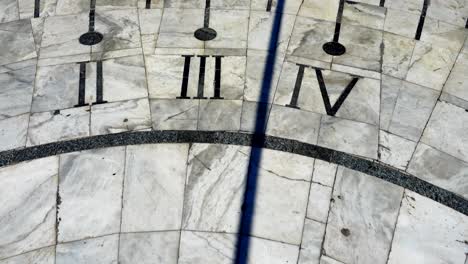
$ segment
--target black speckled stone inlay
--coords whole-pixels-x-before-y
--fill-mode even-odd
[[[324,44],[322,48],[328,54],[334,56],[338,56],[343,55],[346,51],[346,49],[341,43],[332,41]]]
[[[208,27],[204,27],[196,30],[194,33],[195,38],[199,39],[197,40],[206,41],[212,40],[217,37],[217,32],[213,29]]]
[[[456,194],[427,182],[405,172],[375,161],[362,158],[346,153],[327,148],[288,139],[270,136],[265,136],[264,140],[258,141],[253,134],[234,132],[210,131],[153,131],[122,133],[96,136],[66,141],[52,143],[20,149],[0,152],[0,167],[14,164],[25,161],[66,153],[85,150],[118,146],[157,143],[201,143],[237,145],[257,147],[292,153],[319,159],[365,173],[415,192],[451,208],[463,214],[468,215],[468,200]]]
[[[94,31],[89,31],[91,32],[87,32],[81,35],[79,39],[80,44],[84,45],[88,45],[90,46],[95,45],[99,43],[103,40],[103,36],[101,33]]]

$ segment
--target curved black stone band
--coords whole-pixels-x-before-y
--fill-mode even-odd
[[[237,145],[259,147],[292,153],[315,158],[346,167],[384,180],[415,192],[451,208],[463,214],[468,216],[468,200],[458,195],[399,170],[378,162],[362,158],[346,153],[315,145],[287,139],[265,135],[264,140],[258,141],[253,134],[234,132],[190,131],[146,131],[144,132],[132,132],[104,135],[52,143],[21,149],[0,152],[0,167],[9,165],[24,161],[77,151],[118,146],[157,143],[201,143]]]

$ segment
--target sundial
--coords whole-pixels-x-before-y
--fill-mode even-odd
[[[468,1],[464,0],[107,0],[0,0],[0,215],[0,264],[7,263],[237,263],[387,264],[468,263]]]

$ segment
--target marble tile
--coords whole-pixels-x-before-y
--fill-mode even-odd
[[[205,144],[193,144],[189,153],[186,185],[184,199],[184,208],[182,225],[183,229],[202,231],[223,232],[228,232],[233,233],[238,232],[238,224],[241,214],[241,205],[244,193],[245,175],[247,169],[249,157],[239,150],[249,151],[247,147],[215,145]]]
[[[418,141],[436,103],[439,93],[437,91],[384,75],[382,79],[382,92],[381,109],[380,128],[388,131],[394,134],[413,141]]]
[[[433,112],[422,137],[421,142],[447,153],[468,163],[468,149],[465,147],[468,146],[468,136],[466,132],[466,125],[468,121],[468,113],[463,109],[444,102],[438,102]]]
[[[291,162],[297,157],[293,155],[285,155],[280,152],[265,152],[257,170],[258,175],[255,204],[255,214],[253,220],[253,226],[251,231],[251,235],[276,241],[297,245],[301,244],[302,228],[306,214],[310,181],[312,173],[312,169],[305,169],[302,161]],[[304,172],[295,176],[291,171]],[[310,167],[313,163],[313,159],[309,159]],[[270,156],[276,156],[274,159]]]
[[[82,240],[63,244],[58,244],[56,250],[56,264],[115,264],[118,260],[118,247],[119,235],[111,235],[102,237]]]
[[[163,10],[161,9],[138,9],[139,20],[140,30],[142,35],[151,34],[158,34],[162,16]]]
[[[44,24],[44,32],[42,36],[41,46],[39,56],[41,59],[46,58],[58,57],[71,55],[84,54],[89,54],[91,50],[90,46],[81,45],[78,40],[80,36],[88,31],[89,16],[89,12],[72,15],[62,16],[54,16],[46,18]],[[60,24],[60,28],[56,26]]]
[[[204,43],[204,48],[219,49],[247,49],[247,43],[249,23],[249,10],[219,10],[215,9],[210,11],[210,22],[209,26],[217,31],[217,37],[210,41]]]
[[[0,87],[2,87],[0,91],[0,120],[29,112],[31,107],[31,101],[33,89],[35,73],[35,67],[28,67],[23,69],[0,74]]]
[[[192,147],[189,157],[188,177],[185,197],[183,229],[216,232],[237,232],[244,187],[245,174],[248,166],[249,151],[246,147],[196,144]],[[299,244],[301,237],[301,231],[305,215],[309,185],[312,169],[313,159],[272,151],[265,151],[259,169],[257,196],[255,204],[255,213],[252,232],[256,237],[263,237],[283,242]],[[284,161],[288,160],[288,167]],[[279,210],[283,214],[278,214]]]
[[[40,0],[39,3],[39,17],[43,17],[54,16],[56,11],[56,8],[57,0]],[[32,1],[18,0],[19,14],[21,19],[30,18],[34,17],[35,1]]]
[[[257,124],[261,124],[261,122],[265,123],[268,118],[269,113],[271,108],[270,104],[250,102],[248,101],[243,101],[241,119],[240,130],[243,131],[251,132],[251,133],[255,132]]]
[[[303,235],[300,252],[298,264],[319,264],[320,257],[322,248],[322,242],[324,238],[325,230],[325,224],[321,223],[307,219],[305,221]]]
[[[17,2],[16,0],[4,0],[0,2],[0,23],[4,23],[12,21],[20,19],[19,18],[19,12]]]
[[[298,15],[302,17],[307,17],[332,22],[336,22],[337,14],[339,6],[339,1],[331,1],[325,4],[320,0],[304,0],[299,10]]]
[[[146,67],[148,78],[148,89],[150,98],[157,98],[174,99],[181,95],[181,88],[183,75],[184,63],[185,59],[181,56],[173,55],[168,56],[166,55],[145,56]],[[196,96],[196,90],[188,89],[188,96]],[[193,58],[193,64],[196,64],[196,58]]]
[[[417,148],[411,161],[408,167],[408,172],[415,176],[433,184],[458,194],[468,199],[468,183],[466,180],[466,175],[468,175],[468,163],[433,148],[425,144],[420,143]]]
[[[188,231],[182,231],[180,248],[179,263],[183,264],[190,263],[226,263],[230,263],[234,260],[235,246],[237,236],[232,234],[196,232]],[[298,248],[299,247],[253,237],[250,237],[250,244],[249,254],[247,263],[270,263],[274,264],[287,263],[297,263]]]
[[[299,251],[299,247],[294,245],[272,241],[254,237],[250,237],[250,246],[248,259],[248,263],[269,263],[274,264],[293,263],[297,263],[298,259]]]
[[[291,139],[298,140],[307,143],[316,144],[317,142],[319,131],[321,115],[310,112],[287,107],[273,105],[270,114],[267,127],[267,134],[269,135]]]
[[[267,58],[267,54],[263,52],[249,50],[248,52],[246,70],[245,75],[245,79],[244,100],[255,102],[272,102],[275,92],[277,83],[280,76],[282,66],[284,58],[282,54],[277,55],[274,59],[274,67],[268,68],[268,71],[272,73],[270,86],[266,83],[264,78]]]
[[[392,264],[405,262],[417,264],[422,263],[426,264],[445,263],[462,263],[466,260],[467,244],[463,241],[467,241],[468,227],[467,216],[450,209],[427,198],[410,191],[405,191],[405,195],[402,204],[393,240],[392,248],[389,257],[388,263]]]
[[[336,115],[338,117],[364,122],[371,124],[378,124],[379,116],[380,86],[380,81],[368,78],[359,78],[353,89],[341,106]],[[302,109],[326,115],[326,111],[316,74],[314,69],[309,67],[304,69],[304,74],[298,100],[297,106]],[[297,77],[299,66],[289,62],[284,62],[283,69],[275,94],[274,103],[285,106],[290,104]],[[353,80],[354,76],[333,71],[322,71],[322,73],[332,107],[350,82]]]
[[[431,5],[428,9],[428,16],[443,21],[456,25],[460,27],[464,27],[466,23],[468,17],[468,13],[465,12],[468,10],[468,4],[466,1],[462,0],[445,1],[441,0],[431,0]]]
[[[196,130],[198,125],[198,116],[199,100],[165,99],[152,99],[150,101],[152,124],[153,129],[158,130]]]
[[[389,183],[377,178],[352,170],[341,167],[339,167],[333,194],[333,200],[325,236],[324,249],[327,255],[344,263],[351,264],[356,263],[363,264],[370,263],[374,264],[385,263],[391,246],[392,236],[397,219],[401,198],[403,194],[403,188]]]
[[[413,83],[440,91],[448,77],[457,57],[457,53],[446,48],[438,47],[434,45],[421,42],[417,42],[413,54],[410,64],[406,80]]]
[[[468,72],[468,53],[460,53],[452,70],[451,71],[447,81],[444,86],[443,91],[444,92],[463,100],[468,102],[468,79],[466,76],[466,72]]]
[[[324,255],[322,255],[320,259],[320,264],[345,264],[343,263],[338,261]]]
[[[337,169],[337,165],[335,164],[320,160],[316,159],[315,161],[312,181],[328,187],[333,187],[334,182]]]
[[[416,147],[417,143],[398,136],[384,131],[380,129],[379,144],[379,160],[396,168],[404,170],[406,169]]]
[[[466,36],[466,31],[463,26],[456,26],[434,19],[430,18],[426,18],[425,21],[421,36],[421,41],[425,42],[430,43],[435,46],[449,49],[453,52],[458,53],[462,47],[464,43]],[[432,10],[435,8],[432,6],[427,10]]]
[[[414,39],[401,36],[390,33],[384,33],[384,50],[382,60],[382,73],[391,76],[401,79],[405,78],[408,71],[412,55],[416,41]]]
[[[248,49],[267,51],[271,49],[270,44],[270,39],[272,32],[274,19],[276,13],[269,13],[257,11],[252,11],[250,15],[249,22]],[[284,14],[282,18],[276,49],[277,53],[285,53],[288,45],[290,36],[293,28],[296,17],[292,15]]]
[[[357,26],[342,24],[340,35],[340,41],[346,48],[346,53],[340,56],[333,57],[333,64],[337,64],[359,68],[377,72],[381,72],[381,63],[382,51],[381,46],[383,39],[383,32],[378,30]]]
[[[1,120],[0,121],[0,142],[3,142],[0,146],[0,151],[12,149],[17,148],[24,147],[26,143],[27,134],[28,132],[29,114],[25,114],[17,116]]]
[[[35,18],[32,18],[30,19],[32,27],[32,31],[35,44],[36,52],[38,55],[40,50],[42,40],[42,36],[44,32],[44,26],[45,18],[47,17],[39,17]]]
[[[96,12],[95,30],[103,34],[104,38],[99,44],[92,46],[92,53],[101,52],[103,57],[108,52],[118,50],[122,50],[136,48],[141,48],[141,41],[137,9],[129,9],[127,10],[117,10]]]
[[[468,109],[468,101],[461,99],[458,97],[445,92],[442,92],[439,98],[440,101],[443,101],[454,105],[461,108]]]
[[[317,183],[312,183],[310,189],[308,206],[307,207],[307,212],[306,217],[318,222],[325,223],[327,222],[329,207],[330,209],[330,203],[332,192],[332,188],[327,186],[322,185]]]
[[[58,233],[57,241],[62,242],[100,236],[119,232],[120,228],[122,186],[124,169],[125,147],[110,148],[100,149],[64,154],[60,156],[59,186],[59,194],[61,201],[57,216],[60,221],[57,228]],[[57,249],[57,257],[60,255]]]
[[[156,144],[154,145],[139,145],[127,147],[126,167],[123,198],[122,227],[122,232],[133,232],[180,229],[186,173],[186,166],[188,151],[188,144]]]
[[[22,69],[29,67],[35,66],[39,63],[38,62],[37,58],[34,58],[30,59],[23,61],[16,62],[4,65],[0,65],[0,73],[4,73],[12,71],[14,71]]]
[[[55,244],[55,224],[56,202],[58,163],[57,157],[50,157],[26,162],[0,169],[0,198],[3,202],[0,208],[0,259],[37,249]],[[17,257],[20,259],[26,259],[30,258],[29,256]],[[43,255],[37,252],[30,255]]]
[[[389,8],[388,7],[385,20],[384,31],[392,33],[404,37],[414,39],[416,34],[417,29],[420,17],[420,13],[416,13],[404,11],[399,9]],[[410,1],[415,3],[417,1]],[[421,7],[422,9],[422,2]]]
[[[283,9],[283,13],[296,15],[297,14],[302,2],[301,0],[289,0],[283,2],[284,6]],[[267,4],[268,0],[251,0],[251,10],[255,10],[266,11]],[[277,8],[278,0],[272,0],[271,5],[271,12],[278,12]]]
[[[318,139],[318,145],[337,150],[374,159],[377,158],[378,144],[378,128],[374,126],[367,124],[329,116],[323,116],[321,122],[320,133]]]
[[[88,12],[90,7],[89,1],[83,0],[57,0],[57,14],[61,15],[72,14],[83,12]],[[128,9],[137,8],[137,0],[101,0],[96,2],[96,9],[100,11],[101,10],[107,10]]]
[[[15,21],[0,24],[0,34],[1,44],[2,48],[0,50],[0,65],[3,65],[35,58],[37,57],[32,31],[31,23],[29,19],[25,19],[21,20]]]
[[[234,131],[238,131],[240,128],[240,120],[242,108],[242,100],[200,100],[198,130],[213,130]]]
[[[102,62],[103,72],[103,98],[108,102],[135,99],[140,98],[149,96],[148,95],[146,76],[144,64],[144,60],[142,55],[132,56],[105,60]],[[95,75],[96,71],[96,63],[88,63],[88,71]],[[90,94],[93,95],[92,101],[96,101],[94,92]],[[88,93],[93,90],[87,90]]]
[[[322,21],[303,17],[297,17],[288,48],[288,54],[290,55],[312,59],[331,63],[332,57],[323,51],[322,47],[324,43],[330,41],[333,37],[335,25],[335,22]]]
[[[50,66],[38,67],[36,76],[34,92],[32,102],[31,112],[41,112],[61,109],[70,108],[78,104],[78,100],[80,68],[78,64],[73,63],[71,64],[65,64]],[[88,63],[86,66],[86,81],[85,102],[89,103],[95,101],[93,97],[95,97],[95,77],[91,78],[94,72],[90,68]]]
[[[151,122],[150,109],[148,99],[133,100],[101,104],[93,105],[91,108],[91,112],[90,131],[91,135],[98,135],[116,133],[140,130],[151,128]]]
[[[203,26],[204,9],[185,9],[165,8],[162,18],[157,43],[157,47],[184,48],[197,48],[199,49],[204,48],[204,43],[193,36],[194,32],[199,28]]]
[[[25,263],[44,264],[55,264],[55,247],[51,246],[26,253],[6,259],[2,260],[0,260],[0,264],[21,264]]]
[[[382,7],[365,3],[355,3],[345,2],[344,6],[342,23],[348,25],[353,25],[363,27],[367,27],[373,29],[379,30],[383,30],[384,26],[384,22],[386,15],[387,8]]]
[[[76,138],[89,136],[89,121],[90,119],[89,106],[74,108],[49,112],[36,113],[31,115],[28,129],[27,146],[31,146],[66,140]]]
[[[229,264],[233,262],[235,255],[235,248],[237,235],[232,234],[204,232],[182,231],[181,234],[179,254],[178,263],[181,264],[204,263],[215,264]]]
[[[385,6],[389,8],[401,11],[404,11],[419,15],[421,12],[423,7],[423,3],[419,1],[407,0],[395,0],[391,1],[386,1]]]
[[[121,234],[120,239],[119,259],[119,263],[124,264],[131,264],[135,263],[148,264],[158,263],[171,264],[176,264],[178,259],[179,241],[180,233],[176,231],[170,232],[139,233]]]

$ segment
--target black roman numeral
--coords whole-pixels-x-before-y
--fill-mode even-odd
[[[85,101],[86,81],[86,68],[87,62],[81,62],[79,63],[80,67],[79,82],[78,99],[78,104],[74,107],[79,107],[87,105]],[[103,72],[102,61],[97,61],[96,80],[96,101],[91,104],[101,104],[106,103],[108,102],[103,100]]]
[[[428,7],[430,3],[430,0],[424,0],[423,7],[420,18],[415,36],[416,41],[417,40],[421,40],[420,39],[424,25],[425,21],[425,19]]]
[[[35,0],[34,9],[34,16],[35,18],[39,17],[40,13],[40,0]]]
[[[211,56],[206,55],[197,55],[200,59],[199,72],[198,87],[197,92],[197,96],[193,97],[193,99],[208,99],[204,95],[205,78],[206,66],[206,59]],[[181,55],[185,60],[184,65],[182,81],[181,92],[180,96],[176,97],[178,99],[191,99],[187,95],[188,84],[189,80],[190,67],[191,59],[196,56],[192,55]],[[215,63],[214,96],[209,99],[225,99],[221,95],[221,66],[222,56],[213,56],[215,59]]]
[[[326,112],[329,116],[335,116],[335,115],[350,93],[360,78],[355,77],[347,86],[333,106],[331,105],[327,89],[323,78],[321,69],[315,68],[315,70],[317,79],[320,89]],[[297,64],[299,67],[298,73],[296,79],[295,85],[291,99],[290,103],[285,105],[288,107],[300,109],[297,104],[304,74],[304,71],[307,66],[302,64]]]

